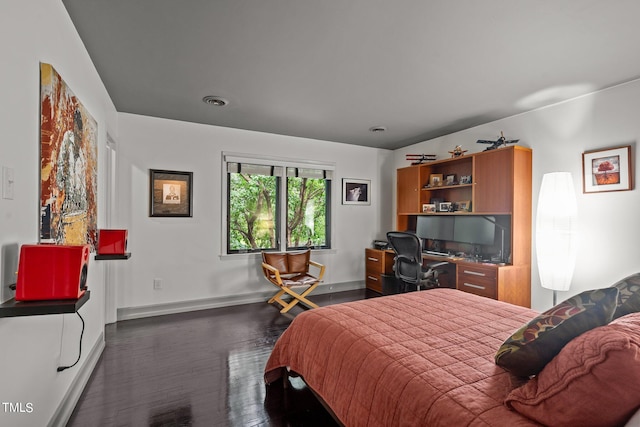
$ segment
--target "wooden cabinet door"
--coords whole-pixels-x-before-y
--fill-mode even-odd
[[[406,167],[397,170],[397,214],[417,213],[421,212],[420,199],[420,167]]]
[[[477,213],[498,213],[511,214],[513,207],[513,148],[509,147],[493,150],[477,154],[474,159],[473,174],[474,189],[473,198],[473,211]]]

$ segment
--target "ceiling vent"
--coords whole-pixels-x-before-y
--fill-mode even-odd
[[[376,126],[369,128],[369,131],[372,132],[377,133],[381,132],[385,132],[387,129],[386,127],[382,126]]]
[[[227,100],[221,97],[217,96],[213,96],[209,95],[211,96],[206,96],[202,99],[206,104],[221,107],[226,106],[230,103]]]

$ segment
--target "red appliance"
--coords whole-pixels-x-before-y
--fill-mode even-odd
[[[35,245],[22,245],[19,259],[15,301],[24,301],[70,299],[78,299],[84,294],[87,287],[87,275],[90,252],[90,245],[81,245],[73,246],[69,245],[37,244]]]
[[[123,229],[99,229],[97,253],[101,255],[113,254],[124,255],[127,249],[128,231]]]

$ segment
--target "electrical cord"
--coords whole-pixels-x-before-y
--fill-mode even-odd
[[[79,352],[77,360],[71,365],[67,366],[60,366],[57,368],[57,372],[60,372],[72,367],[74,367],[79,361],[81,357],[82,347],[82,340],[85,327],[85,323],[84,320],[78,311],[76,311],[76,313],[80,318],[82,322],[82,328],[80,338],[79,348]]]

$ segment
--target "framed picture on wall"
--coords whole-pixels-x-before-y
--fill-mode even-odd
[[[619,191],[632,190],[631,161],[631,147],[628,145],[621,147],[591,151],[583,153],[583,193]]]
[[[370,190],[371,184],[370,180],[343,178],[342,181],[342,204],[349,205],[370,205]]]
[[[150,217],[192,217],[192,186],[193,172],[186,172],[150,169]]]

